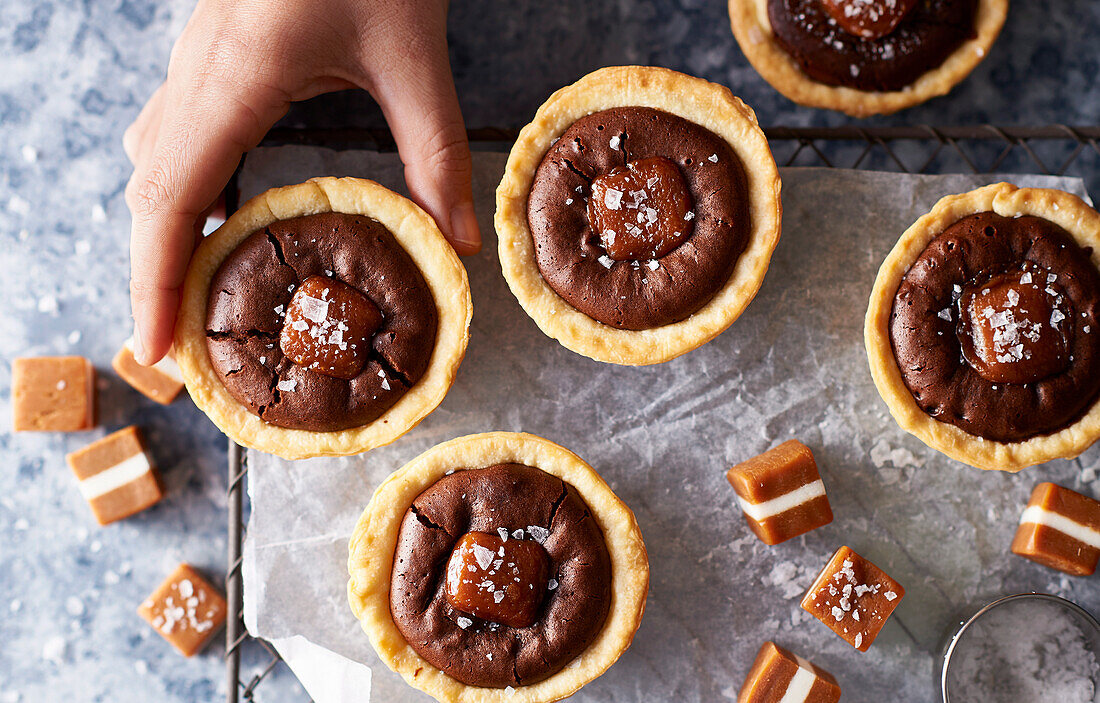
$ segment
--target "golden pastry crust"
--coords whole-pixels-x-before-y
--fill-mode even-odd
[[[947,93],[973,71],[989,52],[1005,21],[1008,9],[1008,0],[980,0],[975,20],[975,36],[962,44],[939,66],[925,73],[914,83],[901,90],[885,92],[864,91],[844,86],[834,86],[819,82],[806,75],[794,60],[775,39],[767,12],[767,0],[729,0],[729,12],[733,33],[745,56],[761,76],[778,91],[793,101],[803,105],[840,111],[855,117],[865,117],[877,114],[890,114]]]
[[[966,193],[943,197],[929,213],[918,219],[901,237],[880,268],[871,295],[865,323],[865,342],[873,380],[895,419],[902,428],[951,458],[979,468],[1016,472],[1025,467],[1057,458],[1074,458],[1100,438],[1100,402],[1096,404],[1079,420],[1057,432],[1017,442],[997,442],[973,435],[952,424],[941,422],[926,414],[917,404],[904,382],[893,351],[889,330],[894,298],[904,276],[931,241],[948,227],[967,215],[989,211],[1007,217],[1030,215],[1045,219],[1063,228],[1083,247],[1090,247],[1092,263],[1100,269],[1100,215],[1077,196],[1057,190],[1017,187],[1007,183],[998,183]]]
[[[409,200],[367,179],[326,177],[267,191],[249,200],[219,228],[201,242],[188,268],[174,340],[176,359],[192,399],[223,432],[239,444],[290,459],[354,454],[390,443],[416,425],[438,405],[449,390],[466,349],[472,308],[466,271],[430,216]],[[222,384],[209,359],[204,334],[210,283],[219,266],[249,235],[275,221],[324,212],[359,214],[376,220],[386,227],[415,262],[433,295],[438,314],[437,340],[427,369],[419,381],[379,418],[364,426],[331,432],[290,429],[268,424],[235,399]]]
[[[777,166],[752,110],[723,86],[663,68],[625,66],[600,69],[553,94],[539,109],[531,123],[524,127],[511,151],[502,181],[497,190],[496,226],[501,267],[513,294],[542,331],[572,351],[600,361],[626,365],[645,365],[663,362],[695,349],[721,333],[736,320],[758,291],[780,234],[781,215],[780,182]],[[704,307],[683,321],[645,330],[624,330],[605,325],[573,308],[546,283],[539,272],[527,219],[527,200],[535,173],[552,142],[580,118],[601,110],[633,106],[656,108],[698,124],[724,139],[742,162],[747,180],[751,222],[749,240],[728,281]]]
[[[351,608],[382,660],[413,686],[446,703],[544,703],[565,698],[607,670],[629,646],[643,616],[649,581],[648,556],[634,515],[591,467],[570,451],[543,438],[524,433],[494,432],[461,437],[438,445],[406,464],[379,486],[357,524],[349,545],[349,572],[348,595]],[[509,690],[469,686],[452,678],[423,659],[406,641],[392,620],[389,597],[393,557],[403,516],[416,497],[451,470],[458,468],[479,468],[510,462],[534,466],[571,484],[583,498],[604,535],[612,563],[611,603],[607,620],[593,643],[564,668],[543,681]]]

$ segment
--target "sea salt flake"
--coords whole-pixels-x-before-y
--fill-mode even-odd
[[[503,527],[498,527],[497,532],[503,541],[506,542],[509,538],[509,532],[507,528]]]
[[[473,548],[475,559],[482,570],[486,570],[490,567],[494,559],[494,552],[480,545],[475,544]]]
[[[619,135],[614,135],[609,140],[609,146],[611,149],[615,149],[619,148],[621,141]]]
[[[886,599],[891,602],[897,598],[897,594],[892,591],[888,591],[883,594]]]
[[[547,586],[547,590],[552,591],[557,589],[560,583],[555,579],[552,578],[548,580]]]
[[[712,154],[712,155],[708,157],[708,161],[713,162],[711,163],[716,163],[718,162],[718,158],[717,154]]]
[[[473,622],[471,619],[462,616],[456,617],[456,624],[462,629],[466,629],[471,626]]]
[[[496,591],[493,596],[494,603],[499,603],[504,599],[505,595],[504,591]]]
[[[618,210],[621,208],[621,204],[623,192],[613,188],[609,188],[605,191],[604,198],[604,205],[609,209],[614,210]]]
[[[520,540],[524,540],[524,531],[521,529],[517,529],[511,535],[513,539]]]
[[[277,382],[277,389],[282,392],[291,392],[295,391],[297,385],[297,381],[292,379],[288,379]]]
[[[606,268],[609,269],[612,267],[613,261],[610,257],[606,255],[602,255],[598,258],[598,262]]]
[[[951,321],[952,317],[951,308],[944,308],[937,313],[937,318],[947,321]]]
[[[550,532],[549,530],[540,526],[529,525],[527,528],[527,532],[533,540],[540,544],[543,544],[549,536]]]

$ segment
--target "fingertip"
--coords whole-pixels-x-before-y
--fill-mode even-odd
[[[463,202],[452,209],[450,216],[450,234],[448,238],[459,255],[466,256],[477,254],[481,250],[482,242],[480,230],[475,211],[472,202]]]

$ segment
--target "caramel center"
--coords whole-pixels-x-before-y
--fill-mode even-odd
[[[337,280],[322,276],[311,276],[301,283],[294,293],[288,306],[280,338],[280,346],[284,354],[296,364],[329,376],[345,379],[352,379],[361,372],[366,362],[370,348],[369,340],[382,323],[382,314],[372,301],[356,289]]]
[[[1068,365],[1073,311],[1071,303],[1056,284],[1057,276],[1043,271],[1025,270],[1005,273],[993,277],[983,284],[970,286],[962,292],[959,302],[959,321],[957,331],[964,358],[984,378],[993,382],[1020,384],[1035,382],[1062,371]]]
[[[610,258],[617,261],[651,259],[657,259],[671,252],[689,236],[693,228],[692,198],[677,165],[664,157],[653,157],[629,163],[596,178],[592,183],[588,211],[590,225],[599,235],[603,246]]]
[[[913,8],[917,4],[916,0],[821,0],[826,10],[844,32],[855,36],[872,40],[879,39],[890,34]]]
[[[535,541],[511,538],[506,539],[490,533],[469,532],[460,539],[451,554],[446,570],[445,597],[455,609],[485,620],[514,628],[528,627],[535,622],[547,590],[549,566],[548,556],[542,546]]]

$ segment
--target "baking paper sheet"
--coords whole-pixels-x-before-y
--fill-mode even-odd
[[[525,430],[559,442],[589,461],[637,515],[651,557],[652,579],[647,612],[633,645],[610,671],[575,695],[571,701],[733,701],[760,644],[769,638],[835,673],[847,703],[938,702],[934,655],[954,618],[1001,594],[1035,589],[1064,595],[1095,611],[1100,609],[1100,587],[1095,580],[1070,579],[1009,554],[1008,546],[1031,487],[1044,479],[1095,495],[1099,450],[1011,475],[975,470],[937,454],[896,427],[871,382],[863,346],[862,321],[877,268],[901,232],[941,196],[999,180],[989,176],[925,176],[818,169],[784,169],[782,237],[759,295],[730,330],[699,350],[657,367],[629,368],[601,364],[568,351],[541,333],[510,294],[498,268],[492,224],[494,193],[506,158],[502,153],[477,153],[473,185],[486,246],[480,255],[465,260],[473,292],[474,314],[468,355],[446,400],[427,420],[394,444],[358,457],[290,462],[250,451],[248,485],[252,508],[245,551],[245,612],[249,631],[278,644],[318,702],[366,700],[398,703],[428,700],[381,664],[345,602],[347,539],[374,489],[387,475],[421,452],[455,436],[490,430]],[[814,450],[836,517],[831,525],[771,548],[749,533],[725,477],[726,468],[793,436]],[[845,543],[872,560],[905,585],[908,594],[869,652],[860,654],[798,607],[799,598],[834,550]],[[397,155],[283,147],[250,154],[241,182],[245,196],[317,175],[358,175],[403,190]],[[1011,181],[1084,193],[1080,180],[1020,175]],[[334,666],[333,654],[363,665]]]

